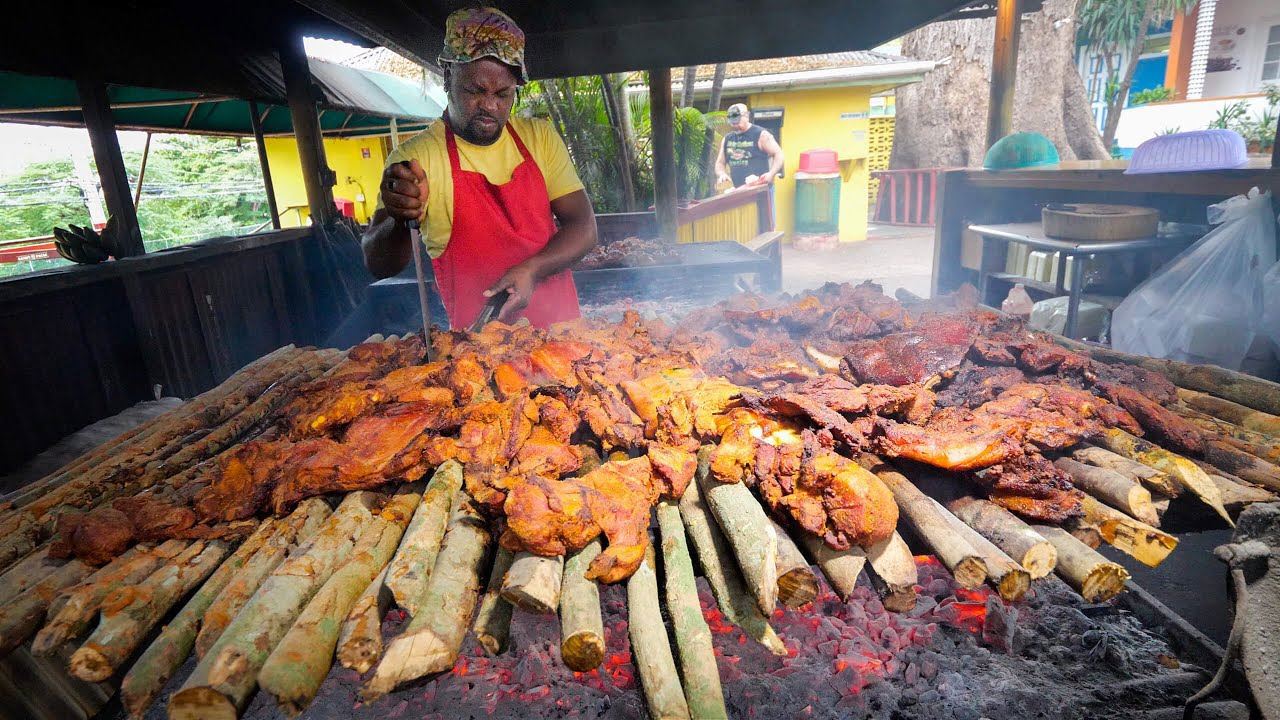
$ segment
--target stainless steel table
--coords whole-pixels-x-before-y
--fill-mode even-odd
[[[1068,311],[1064,335],[1076,340],[1077,317],[1088,266],[1095,256],[1133,253],[1156,249],[1176,249],[1190,243],[1195,237],[1184,235],[1159,236],[1119,241],[1079,241],[1045,237],[1040,223],[1013,223],[989,225],[972,224],[967,228],[982,237],[979,283],[980,296],[985,303],[988,280],[994,275],[1000,275],[1003,280],[1004,273],[991,273],[986,269],[987,248],[996,243],[1019,243],[1033,248],[1057,253],[1060,257],[1053,290],[1057,295],[1068,294]],[[1070,288],[1066,288],[1066,275],[1069,258],[1074,258],[1075,279]],[[1035,286],[1036,281],[1017,279],[1030,286]]]

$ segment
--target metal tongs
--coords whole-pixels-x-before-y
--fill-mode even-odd
[[[488,299],[476,319],[469,328],[469,332],[478,332],[491,320],[495,317],[510,295],[510,292],[503,291],[497,293]]]
[[[406,226],[409,232],[415,268],[422,323],[422,336],[425,348],[427,362],[433,362],[433,356],[430,330],[431,324],[431,317],[425,275],[420,225],[419,220],[415,218],[406,222]],[[411,166],[407,160],[400,163],[407,168]]]

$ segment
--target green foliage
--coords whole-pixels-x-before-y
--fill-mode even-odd
[[[1239,101],[1220,108],[1213,119],[1208,126],[1209,129],[1234,129],[1248,116],[1248,106],[1246,102]]]
[[[253,145],[232,139],[176,135],[153,137],[138,213],[142,237],[148,251],[181,245],[209,237],[243,234],[270,220],[256,150]],[[70,159],[61,159],[30,164],[19,174],[0,180],[0,241],[50,235],[54,226],[90,225],[90,217]],[[0,265],[0,276],[14,275],[67,263],[61,260]],[[134,150],[123,155],[131,184],[136,185],[142,152]]]
[[[1250,116],[1248,104],[1244,101],[1239,101],[1220,108],[1214,119],[1209,125],[1209,129],[1230,129],[1240,134],[1249,146],[1251,151],[1262,152],[1269,151],[1275,143],[1277,122],[1280,121],[1280,91],[1272,84],[1266,91],[1267,104],[1258,115]]]
[[[1166,86],[1157,86],[1157,87],[1146,89],[1133,94],[1130,99],[1130,105],[1136,106],[1167,101],[1173,99],[1174,95],[1173,89]]]
[[[550,120],[564,139],[577,169],[597,212],[620,212],[626,208],[621,172],[619,137],[610,123],[603,95],[604,89],[599,76],[583,76],[531,82],[525,88],[515,111],[525,116],[542,117]],[[674,123],[678,194],[684,198],[702,197],[710,185],[705,164],[707,117],[694,107],[675,109]],[[647,93],[633,93],[627,99],[634,135],[632,181],[636,197],[641,207],[646,206],[653,194],[652,134],[649,116],[649,101]]]
[[[1156,134],[1160,135],[1167,135],[1176,134],[1182,132],[1180,126],[1174,126],[1172,127],[1167,127],[1161,130]]]
[[[1159,25],[1173,18],[1175,14],[1188,12],[1195,4],[1195,0],[1084,0],[1079,9],[1079,32],[1087,47],[1098,51],[1114,53],[1129,45],[1138,37],[1148,1],[1154,1],[1152,25]]]

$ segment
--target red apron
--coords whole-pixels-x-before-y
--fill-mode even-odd
[[[494,186],[482,172],[461,170],[454,133],[445,121],[446,141],[453,183],[454,209],[451,234],[444,252],[432,261],[436,280],[452,329],[466,328],[477,318],[487,299],[483,295],[506,271],[542,250],[556,231],[544,177],[521,139],[511,126],[507,127],[523,158],[506,184]],[[517,317],[525,317],[535,326],[544,328],[554,323],[580,317],[577,292],[570,271],[566,270],[538,282],[529,304]]]

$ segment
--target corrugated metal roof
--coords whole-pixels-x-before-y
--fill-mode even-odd
[[[292,128],[280,63],[274,55],[243,56],[239,64],[247,89],[247,99],[204,95],[197,93],[111,84],[107,89],[117,127],[125,129],[245,136],[252,134],[248,99],[257,100],[265,134],[292,134]],[[343,135],[375,134],[385,132],[390,119],[395,117],[403,130],[413,130],[442,115],[445,98],[431,96],[418,84],[387,74],[353,68],[321,60],[310,59],[311,72],[320,93],[321,125],[326,134]],[[0,120],[74,126],[84,125],[74,81],[64,79],[0,72]]]
[[[911,63],[918,62],[914,59],[877,51],[847,51],[839,52],[744,61],[728,63],[726,67],[726,78],[738,78],[794,72],[840,68],[848,68]],[[703,65],[698,68],[697,80],[710,80],[714,74],[714,65]]]

